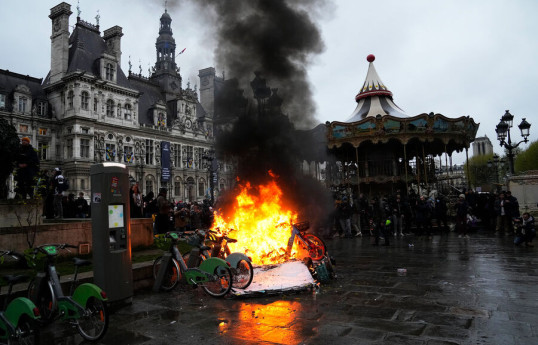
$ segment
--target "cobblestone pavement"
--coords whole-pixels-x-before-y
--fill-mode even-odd
[[[111,317],[109,331],[99,344],[296,344],[504,344],[538,344],[538,269],[537,248],[514,247],[511,237],[500,237],[488,231],[471,234],[471,239],[458,238],[454,233],[429,239],[422,237],[392,238],[389,246],[372,246],[369,238],[337,239],[326,240],[329,252],[336,260],[337,279],[322,285],[319,292],[311,291],[290,295],[255,297],[236,299],[217,299],[209,297],[200,289],[195,290],[183,285],[170,293],[143,292],[135,294],[132,305],[117,310]],[[81,344],[81,339],[72,328],[54,325],[43,329],[43,344]],[[398,268],[406,268],[406,273],[398,273]]]

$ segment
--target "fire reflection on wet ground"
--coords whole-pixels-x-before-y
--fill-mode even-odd
[[[228,334],[234,338],[238,338],[246,340],[257,341],[261,343],[288,344],[297,344],[305,339],[304,329],[301,327],[295,327],[304,317],[303,307],[299,301],[287,301],[283,300],[272,302],[268,304],[252,303],[244,303],[239,306],[238,314],[233,318],[234,322],[220,322],[219,327],[224,334]],[[228,312],[224,312],[222,316],[229,317]]]

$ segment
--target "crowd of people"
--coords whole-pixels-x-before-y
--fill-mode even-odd
[[[470,238],[470,232],[479,226],[492,230],[502,235],[510,235],[520,238],[513,243],[519,244],[524,242],[526,246],[532,246],[531,242],[535,235],[534,224],[534,219],[529,213],[520,216],[518,200],[508,191],[503,191],[497,194],[491,193],[476,193],[471,190],[459,194],[456,201],[451,202],[444,196],[439,194],[426,196],[417,194],[412,188],[407,196],[398,191],[391,195],[367,198],[364,194],[335,196],[335,205],[332,217],[332,232],[327,236],[348,238],[359,237],[364,235],[373,237],[372,244],[377,245],[384,239],[384,244],[389,246],[391,237],[402,237],[407,235],[424,236],[431,239],[434,234],[446,234],[451,231],[455,231],[460,238]],[[524,224],[515,229],[514,224]],[[524,235],[518,236],[522,227]]]
[[[152,191],[145,196],[140,193],[138,182],[131,187],[130,194],[130,209],[132,218],[150,217],[154,219],[154,233],[157,234],[165,233],[169,231],[178,231],[182,232],[202,228],[209,228],[213,221],[213,209],[207,199],[202,202],[188,202],[169,200],[167,198],[167,188],[160,188],[159,193],[156,197]]]
[[[460,237],[469,238],[469,233],[478,223],[486,229],[494,229],[496,233],[515,236],[514,244],[530,246],[536,234],[533,216],[528,213],[520,214],[518,200],[508,190],[497,193],[475,193],[472,189],[459,195],[456,202],[449,206],[447,199],[442,195],[419,195],[411,188],[407,196],[398,189],[395,194],[368,198],[362,193],[358,195],[335,195],[335,206],[331,216],[331,225],[332,233],[328,236],[350,238],[368,235],[374,239],[373,244],[378,245],[383,238],[385,246],[390,244],[390,237],[404,236],[412,234],[431,238],[434,233],[434,226],[438,234],[447,234],[452,228]],[[43,216],[48,219],[71,218],[90,218],[91,209],[81,191],[77,199],[73,193],[65,195],[70,186],[59,167],[49,171],[40,170],[39,158],[28,137],[22,137],[15,175],[17,198],[33,198],[35,191],[44,199]],[[129,196],[131,218],[154,218],[154,233],[164,233],[171,230],[183,231],[212,226],[213,210],[208,199],[201,203],[167,200],[167,188],[161,188],[157,196],[151,191],[146,195],[142,195],[138,182],[131,186]]]

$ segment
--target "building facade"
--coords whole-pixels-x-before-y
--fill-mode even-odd
[[[73,31],[69,32],[70,4],[61,3],[50,10],[51,28],[51,70],[43,80],[0,69],[0,116],[8,119],[21,137],[29,136],[32,144],[39,152],[42,171],[60,167],[70,182],[70,193],[84,192],[88,196],[91,190],[89,171],[92,164],[103,162],[118,162],[128,166],[131,182],[138,181],[143,193],[157,192],[160,187],[167,187],[170,199],[177,201],[199,201],[230,187],[233,182],[232,166],[218,162],[214,156],[214,134],[213,121],[215,93],[223,79],[216,76],[214,67],[200,70],[200,98],[196,85],[193,89],[189,84],[184,88],[181,75],[175,61],[176,46],[171,27],[171,16],[166,12],[161,16],[156,48],[156,62],[147,77],[129,70],[126,75],[121,67],[121,47],[122,27],[115,26],[101,33],[99,27],[77,18]],[[14,187],[11,178],[10,191]]]

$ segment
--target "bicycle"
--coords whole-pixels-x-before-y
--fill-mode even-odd
[[[24,297],[18,297],[9,302],[13,285],[20,282],[27,280],[28,277],[24,275],[6,275],[2,277],[8,284],[8,291],[4,299],[3,307],[0,311],[0,342],[6,341],[8,345],[17,343],[22,344],[34,345],[39,343],[39,329],[37,323],[39,319],[39,311],[32,301]],[[12,251],[0,251],[0,263],[3,262],[4,258],[10,256],[18,261],[22,255]]]
[[[229,265],[232,271],[233,279],[232,287],[242,289],[246,289],[252,282],[254,274],[253,266],[249,257],[243,253],[236,252],[232,253],[227,243],[235,243],[238,241],[226,235],[234,229],[221,232],[219,228],[217,232],[209,229],[207,230],[196,230],[191,237],[190,245],[199,247],[201,252],[198,259],[194,265],[197,266],[205,259],[211,257],[217,257],[225,260]],[[201,249],[207,237],[213,242],[213,248]],[[188,253],[183,256],[185,262],[189,262],[190,255]]]
[[[292,224],[292,231],[291,236],[288,241],[286,252],[286,257],[289,258],[294,244],[295,238],[297,238],[299,243],[303,249],[307,250],[310,258],[315,261],[320,261],[325,257],[326,251],[326,246],[324,242],[320,238],[313,234],[307,233],[305,231],[309,229],[310,225],[308,221],[303,222]]]
[[[229,293],[232,287],[232,273],[227,263],[223,260],[219,258],[208,258],[201,263],[198,267],[189,268],[177,246],[180,237],[174,232],[167,232],[163,237],[171,242],[167,253],[155,259],[153,265],[153,274],[155,279],[161,290],[168,291],[172,290],[178,283],[183,274],[188,284],[194,287],[201,286],[207,294],[213,297],[221,297]]]
[[[76,246],[65,244],[44,244],[33,249],[31,259],[35,259],[44,255],[44,267],[43,272],[39,272],[29,285],[28,290],[29,297],[39,308],[43,323],[49,323],[57,319],[64,321],[69,321],[76,326],[79,333],[85,340],[94,341],[101,339],[106,333],[109,322],[109,316],[106,303],[107,299],[106,294],[96,284],[84,283],[76,287],[78,267],[90,265],[91,261],[74,258],[75,272],[68,296],[64,295],[54,261],[59,249],[76,248]]]

